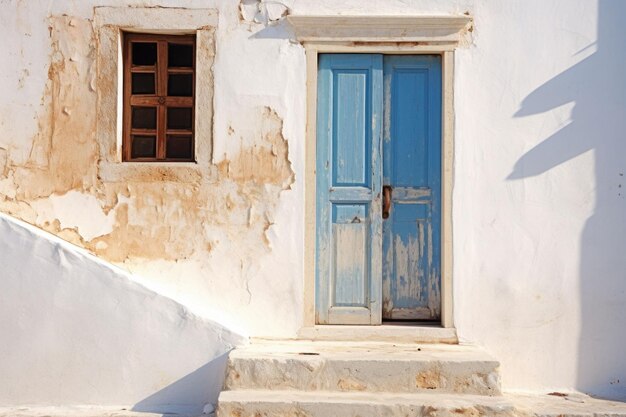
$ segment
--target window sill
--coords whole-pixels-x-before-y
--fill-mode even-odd
[[[100,179],[106,182],[176,182],[198,184],[209,179],[216,174],[212,166],[207,165],[201,165],[195,162],[118,162],[110,163],[101,161],[99,169]]]

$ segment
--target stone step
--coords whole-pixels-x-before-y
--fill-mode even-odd
[[[378,326],[346,325],[320,325],[301,328],[298,334],[298,339],[319,341],[378,342],[405,343],[436,343],[457,344],[458,340],[455,328],[445,328],[435,325],[431,325],[423,324],[418,326],[403,324],[385,324]]]
[[[396,417],[422,417],[457,417],[472,416],[512,417],[515,409],[511,402],[501,397],[491,397],[470,395],[422,393],[404,394],[352,392],[348,393],[316,391],[312,392],[256,390],[242,390],[238,391],[223,391],[219,397],[217,417],[255,417],[259,416],[276,417]]]
[[[479,348],[464,345],[428,344],[423,345],[359,342],[333,342],[289,341],[289,342],[257,343],[235,349],[230,354],[224,390],[252,389],[353,392],[357,391],[409,393],[420,392],[443,392],[473,394],[493,396],[500,394],[499,363]]]
[[[349,392],[351,393],[317,391],[313,392],[254,390],[223,391],[219,398],[217,417],[378,417],[508,417],[626,417],[626,403],[595,399],[582,394],[573,394],[562,397],[526,394],[516,395],[507,394],[502,396],[492,397],[461,394],[437,393],[422,393],[404,394]]]

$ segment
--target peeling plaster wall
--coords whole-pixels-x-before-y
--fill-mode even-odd
[[[301,229],[295,203],[301,192],[295,189],[296,172],[292,162],[299,148],[290,149],[288,138],[303,134],[303,124],[293,115],[288,127],[282,118],[292,112],[294,89],[304,83],[304,73],[291,72],[287,64],[280,73],[266,67],[254,86],[240,84],[257,64],[245,52],[286,61],[295,57],[300,47],[286,40],[252,41],[247,38],[264,25],[241,23],[238,4],[201,2],[172,3],[168,6],[219,8],[221,22],[213,44],[230,51],[242,50],[234,67],[241,68],[236,72],[217,70],[225,64],[214,64],[216,114],[213,147],[213,155],[202,154],[202,158],[213,162],[195,167],[158,164],[149,168],[118,164],[117,176],[110,173],[112,167],[98,142],[98,95],[115,96],[97,77],[98,38],[93,19],[94,7],[103,4],[55,5],[32,14],[35,5],[15,2],[4,5],[7,30],[17,42],[13,55],[25,58],[16,63],[25,67],[17,86],[9,67],[1,79],[18,96],[30,81],[39,82],[42,89],[23,105],[33,119],[16,126],[11,107],[17,101],[7,97],[2,102],[1,126],[9,126],[0,143],[2,176],[0,180],[0,210],[42,228],[136,274],[144,284],[183,303],[202,316],[216,318],[245,334],[293,335],[298,328],[300,283],[283,279],[302,267],[296,242]],[[274,321],[259,316],[257,312],[275,304],[277,298],[283,301]],[[35,40],[25,26],[46,25]],[[9,17],[31,12],[27,23]],[[27,57],[31,42],[39,48],[37,55]],[[111,2],[105,6],[124,6],[125,2]],[[40,69],[30,76],[30,65]],[[252,288],[258,288],[256,297],[252,297]]]
[[[468,11],[475,17],[473,44],[458,50],[455,59],[455,164],[453,204],[455,325],[462,340],[483,345],[501,360],[505,388],[540,389],[574,388],[615,398],[626,398],[626,364],[621,355],[625,334],[626,233],[624,184],[625,78],[616,70],[626,67],[624,38],[619,30],[625,10],[619,1],[560,0],[556,1],[398,0],[368,2],[366,9],[361,0],[286,0],[281,3],[241,0],[26,2],[14,0],[0,4],[4,56],[0,79],[0,210],[58,235],[133,273],[136,281],[183,304],[192,311],[248,335],[293,337],[302,323],[304,199],[305,59],[303,47],[290,40],[291,32],[279,19],[285,14],[459,14]],[[215,34],[212,162],[202,170],[173,170],[162,165],[124,181],[106,175],[95,133],[97,95],[93,6],[216,8],[220,19]]]

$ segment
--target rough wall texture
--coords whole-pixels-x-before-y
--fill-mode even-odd
[[[39,129],[34,137],[27,160],[23,162],[12,160],[11,149],[4,149],[4,173],[2,210],[32,223],[86,248],[110,261],[121,262],[127,259],[159,259],[173,261],[205,256],[218,243],[202,232],[222,226],[230,233],[238,233],[232,240],[252,240],[251,245],[269,243],[265,233],[272,224],[271,217],[282,191],[290,189],[294,181],[287,141],[282,134],[283,122],[275,110],[265,107],[248,116],[248,123],[256,127],[255,137],[244,138],[231,126],[228,131],[229,140],[241,142],[237,154],[214,165],[206,178],[198,172],[182,178],[173,176],[171,167],[157,166],[147,175],[132,182],[114,183],[102,181],[98,175],[99,153],[95,137],[96,123],[94,110],[96,102],[94,37],[90,20],[66,16],[51,16],[49,29],[52,50],[46,87],[42,99],[45,111],[39,118]],[[89,215],[110,219],[97,233],[80,227],[65,227],[72,221],[62,222],[43,200],[68,195],[85,200],[94,199]]]
[[[40,98],[41,104],[37,111],[37,128],[32,137],[21,138],[19,144],[0,144],[3,174],[0,185],[0,210],[51,232],[103,258],[151,278],[144,266],[154,259],[169,265],[168,271],[159,274],[170,287],[175,280],[176,292],[186,293],[184,281],[195,281],[205,293],[213,289],[196,269],[191,272],[187,265],[193,264],[192,268],[215,268],[223,282],[232,284],[232,273],[238,269],[235,284],[246,288],[249,271],[257,268],[258,259],[271,253],[270,230],[277,221],[276,212],[283,191],[290,191],[295,180],[288,144],[283,132],[283,120],[275,109],[267,105],[250,105],[242,117],[231,120],[221,139],[228,142],[228,150],[213,158],[218,162],[197,169],[160,164],[113,182],[101,174],[103,157],[97,139],[96,111],[98,91],[96,60],[98,41],[91,17],[69,16],[65,14],[52,14],[45,17],[48,29],[47,79]],[[198,297],[194,310],[203,310]],[[246,289],[246,302],[250,303],[250,291]],[[16,9],[25,9],[25,5],[15,4]],[[225,264],[231,265],[226,273]]]

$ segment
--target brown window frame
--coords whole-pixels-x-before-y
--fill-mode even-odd
[[[196,35],[168,35],[125,33],[123,37],[124,46],[123,55],[123,128],[122,154],[124,162],[195,162],[195,130],[196,62]],[[193,48],[193,59],[191,67],[168,67],[168,43],[179,44],[191,44]],[[132,43],[155,42],[157,46],[157,60],[155,65],[151,66],[132,65]],[[168,158],[166,154],[167,135],[191,136],[191,153],[189,158]],[[132,106],[143,107],[156,107],[156,129],[138,129],[131,126]],[[156,136],[156,152],[155,157],[132,157],[131,135],[141,135]],[[168,96],[168,74],[192,74],[192,96]],[[183,108],[191,108],[191,129],[167,129],[167,111],[168,107]],[[155,94],[132,94],[132,73],[155,73]]]

